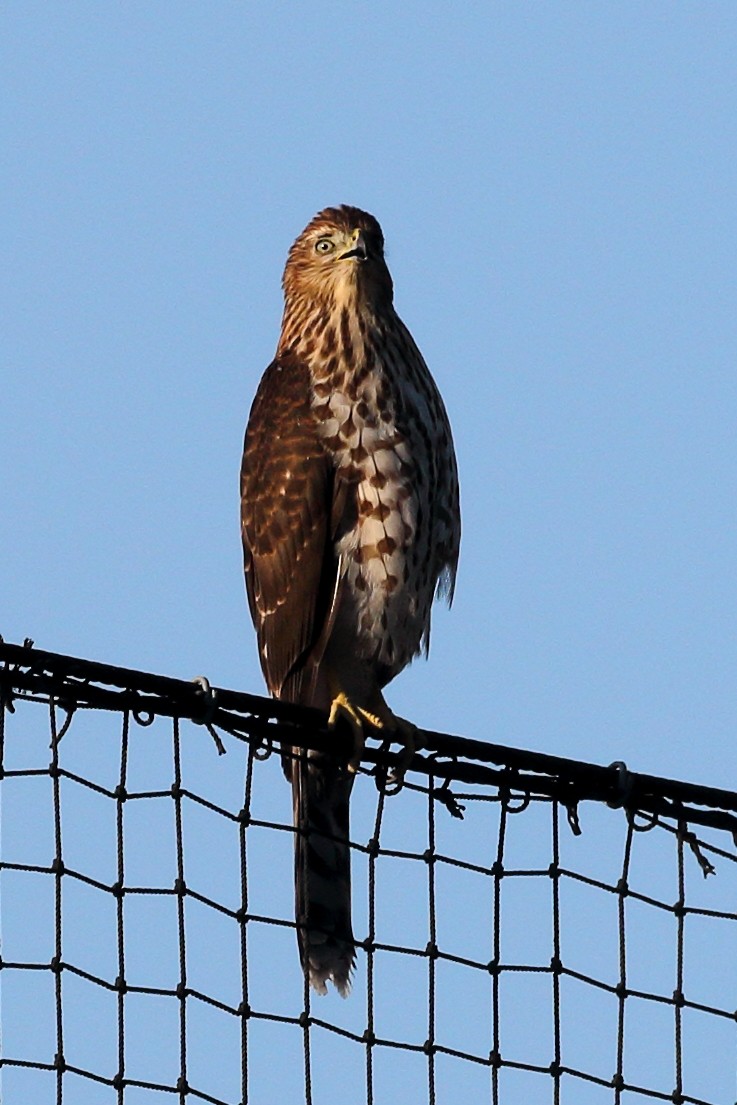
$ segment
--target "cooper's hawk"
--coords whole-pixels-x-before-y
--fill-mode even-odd
[[[247,591],[266,683],[275,698],[328,711],[331,725],[342,715],[351,723],[356,743],[341,762],[323,753],[291,751],[283,759],[293,790],[297,930],[301,961],[315,990],[324,994],[329,978],[345,997],[355,957],[350,898],[349,799],[361,751],[363,725],[407,735],[413,728],[391,713],[380,692],[429,642],[431,603],[436,592],[451,601],[461,536],[456,462],[448,419],[439,392],[411,335],[394,310],[392,280],[385,261],[382,230],[373,216],[351,206],[320,211],[296,240],[289,253],[283,279],[285,306],[277,354],[261,380],[247,426],[241,478],[242,526]]]

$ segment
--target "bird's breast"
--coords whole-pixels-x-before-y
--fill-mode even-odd
[[[345,607],[340,617],[349,623],[367,658],[377,659],[395,675],[418,651],[428,627],[434,583],[431,572],[430,544],[431,490],[427,476],[431,469],[427,436],[422,433],[423,412],[417,409],[418,398],[401,390],[391,368],[370,352],[352,371],[349,365],[326,380],[315,380],[313,406],[320,438],[336,467],[338,478],[349,485],[343,519],[338,529],[337,544],[344,580]]]

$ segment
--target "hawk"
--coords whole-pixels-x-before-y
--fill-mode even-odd
[[[460,540],[459,489],[451,430],[443,402],[417,345],[394,309],[392,280],[385,260],[383,232],[374,216],[345,204],[319,212],[290,247],[283,278],[285,305],[277,353],[261,379],[248,421],[241,474],[241,516],[247,594],[265,680],[274,698],[327,711],[331,727],[342,717],[349,721],[355,740],[343,759],[314,751],[286,750],[282,761],[293,790],[296,920],[301,963],[315,991],[326,994],[329,979],[343,997],[348,994],[355,958],[350,896],[349,801],[367,727],[396,735],[412,746],[413,726],[392,714],[381,691],[429,642],[431,605],[436,594],[452,600]]]

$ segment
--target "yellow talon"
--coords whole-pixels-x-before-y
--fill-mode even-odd
[[[348,770],[350,774],[356,774],[359,768],[365,745],[365,734],[363,724],[363,711],[353,705],[344,692],[339,692],[333,699],[328,720],[328,728],[334,728],[339,718],[343,717],[349,724],[353,733],[354,743],[353,751],[348,761]]]
[[[371,712],[361,709],[361,713],[378,730],[391,733],[394,739],[403,746],[402,751],[397,763],[389,774],[388,779],[389,783],[401,783],[408,767],[416,751],[422,744],[418,728],[411,722],[394,714],[380,695],[375,710]]]
[[[388,779],[389,783],[401,783],[408,768],[417,750],[422,747],[422,742],[419,729],[412,723],[403,718],[395,718],[397,723],[396,732],[397,739],[403,746],[402,752],[396,765],[389,774]]]
[[[365,726],[366,722],[377,731],[391,733],[403,747],[399,761],[389,774],[389,782],[394,783],[401,782],[415,753],[422,745],[417,726],[393,713],[379,694],[375,709],[368,709],[354,704],[344,692],[340,691],[333,698],[329,715],[328,726],[333,729],[340,717],[345,718],[351,728],[354,738],[354,748],[348,762],[348,771],[352,774],[356,774],[360,765],[366,741]]]

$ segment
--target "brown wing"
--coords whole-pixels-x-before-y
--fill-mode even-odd
[[[309,705],[310,661],[319,644],[334,601],[338,571],[333,539],[337,492],[335,470],[317,435],[315,417],[310,405],[310,375],[305,365],[289,355],[275,359],[265,372],[253,404],[246,433],[241,474],[241,513],[246,581],[250,610],[257,633],[261,664],[269,690],[277,697]]]

